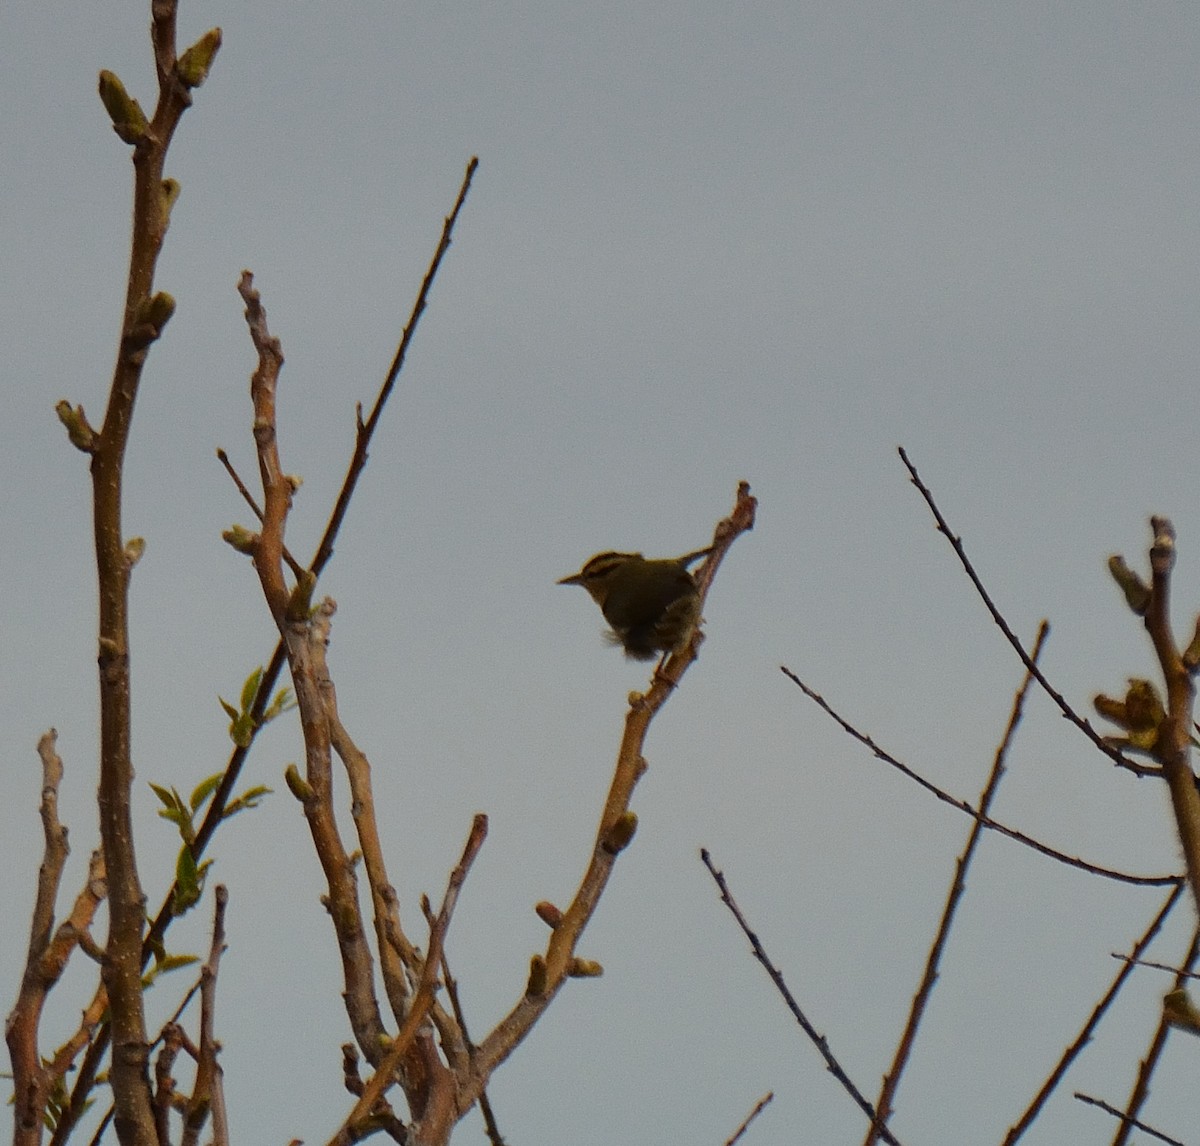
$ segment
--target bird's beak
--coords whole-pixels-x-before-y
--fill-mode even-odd
[[[565,585],[582,584],[582,573],[577,573],[556,581],[556,584],[561,585]]]

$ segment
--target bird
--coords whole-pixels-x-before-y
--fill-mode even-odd
[[[710,547],[673,558],[647,559],[640,553],[605,551],[592,556],[578,572],[559,580],[557,584],[582,586],[597,604],[611,628],[605,639],[623,647],[627,658],[642,661],[652,660],[660,653],[676,653],[686,646],[700,618],[701,601],[698,587],[687,566],[711,552]]]

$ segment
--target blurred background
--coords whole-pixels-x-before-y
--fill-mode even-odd
[[[138,843],[145,887],[158,908],[178,844],[147,784],[190,788],[223,765],[230,746],[217,694],[231,700],[276,640],[251,567],[219,535],[250,516],[213,454],[222,445],[248,481],[256,475],[247,382],[254,360],[234,284],[249,266],[287,356],[280,393],[283,464],[303,477],[287,542],[305,560],[319,537],[352,449],[355,403],[373,400],[471,155],[481,166],[321,591],[339,602],[330,657],[345,721],[371,758],[394,879],[416,934],[420,892],[439,898],[476,810],[489,812],[492,832],[464,891],[447,950],[476,1037],[511,1007],[547,934],[531,905],[569,899],[584,868],[621,730],[626,695],[648,676],[600,641],[601,616],[582,592],[553,585],[602,548],[668,556],[704,545],[744,478],[761,501],[757,528],[734,546],[709,599],[703,654],[652,729],[634,806],[642,823],[579,950],[605,966],[603,979],[570,984],[490,1091],[502,1132],[519,1146],[725,1141],[761,1094],[776,1091],[748,1143],[857,1142],[866,1126],[754,963],[697,855],[706,845],[818,1029],[872,1099],[892,1053],[968,823],[852,743],[778,669],[785,664],[885,747],[960,797],[978,796],[1023,670],[981,606],[896,456],[905,446],[1013,627],[1028,641],[1048,616],[1047,675],[1076,706],[1154,670],[1147,639],[1103,569],[1112,551],[1144,568],[1150,512],[1170,514],[1179,532],[1176,623],[1189,631],[1200,602],[1196,476],[1200,15],[1180,4],[713,3],[182,4],[181,46],[219,23],[225,45],[177,135],[166,172],[183,185],[156,280],[179,308],[148,363],[128,459],[127,533],[148,540],[133,581]],[[155,98],[147,3],[5,6],[0,13],[0,229],[4,642],[0,968],[15,999],[40,853],[38,734],[54,725],[67,769],[61,804],[75,850],[63,888],[73,896],[95,841],[97,709],[88,471],[52,412],[63,397],[101,418],[121,314],[130,211],[131,165],[96,96],[96,72],[109,67],[148,108]],[[902,1142],[998,1141],[1074,1034],[1165,893],[1108,884],[991,837],[984,842],[892,1126]],[[243,777],[277,793],[217,837],[213,875],[232,889],[218,1019],[234,1136],[245,1141],[325,1140],[348,1110],[337,1046],[348,1038],[337,960],[305,823],[281,776],[301,747],[292,721],[264,734]],[[1119,772],[1035,694],[994,814],[1092,861],[1148,874],[1181,868],[1164,788]],[[1072,1090],[1124,1103],[1170,978],[1141,971],[1027,1142],[1099,1141],[1115,1127]],[[1168,1134],[1196,1124],[1195,1046],[1176,1034],[1145,1116]],[[80,967],[56,995],[49,1037],[71,1030],[93,972]],[[209,900],[169,936],[172,951],[206,949]],[[1150,954],[1174,962],[1195,921],[1185,904]],[[187,982],[185,972],[153,989],[151,1012],[160,1023]],[[485,1140],[476,1114],[455,1141]]]

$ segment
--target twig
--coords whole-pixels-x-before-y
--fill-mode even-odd
[[[368,425],[358,434],[354,455],[309,569],[318,577],[334,553],[334,545],[347,512],[354,490],[366,462],[369,444],[386,402],[392,391],[444,253],[448,249],[453,225],[464,202],[478,161],[474,158],[469,164],[454,207],[424,279],[411,314],[402,334],[396,355],[376,398]],[[249,751],[249,746],[234,748],[228,760],[220,783],[214,794],[191,848],[198,863],[220,823]],[[264,671],[259,692],[252,709],[256,729],[285,662],[285,651],[282,639],[276,646]],[[171,908],[174,889],[168,891],[147,933],[143,949],[143,966],[151,957],[154,944],[161,941],[173,916]]]
[[[1116,764],[1140,776],[1155,774],[1155,770],[1131,760],[1106,741],[1092,726],[1086,718],[1082,717],[1050,683],[1032,659],[998,609],[967,556],[961,539],[953,533],[937,505],[930,490],[923,482],[902,446],[898,451],[912,482],[924,498],[936,521],[938,529],[947,539],[994,621],[1034,678],[1060,709],[1064,717],[1079,729],[1093,744]]]
[[[1192,674],[1196,666],[1185,661],[1176,644],[1170,625],[1169,604],[1170,577],[1175,563],[1175,531],[1168,518],[1156,516],[1151,519],[1154,537],[1150,552],[1152,586],[1144,622],[1155,649],[1167,690],[1166,718],[1160,727],[1154,744],[1154,755],[1161,764],[1168,786],[1178,834],[1196,904],[1200,909],[1200,795],[1190,763],[1192,716],[1195,689]]]
[[[1179,967],[1149,960],[1135,959],[1118,952],[1110,952],[1112,958],[1138,966],[1170,973],[1184,980],[1191,979],[1200,979],[1200,973],[1183,969]]]
[[[469,191],[479,162],[476,156],[469,160],[455,204],[444,222],[441,238],[419,291],[393,360],[367,420],[362,422],[361,406],[358,411],[356,444],[344,481],[325,531],[309,568],[318,576],[333,553],[333,545],[361,474],[367,462],[370,441],[404,363],[415,330],[426,307],[428,296],[444,255],[449,248],[454,228]]]
[[[1151,1079],[1165,1049],[1170,1028],[1165,1008],[1148,1049],[1140,1065],[1125,1111],[1125,1117],[1132,1118],[1139,1113],[1149,1096]],[[1175,982],[1175,989],[1183,988],[1186,971],[1193,967],[1200,955],[1200,928],[1193,934],[1179,974]],[[1124,1121],[1113,1141],[1113,1146],[1125,1146],[1130,1134],[1130,1124]]]
[[[349,1146],[356,1141],[355,1130],[359,1123],[371,1114],[375,1106],[395,1080],[397,1068],[425,1020],[436,990],[438,973],[445,936],[462,887],[473,863],[486,838],[488,826],[487,815],[477,814],[459,862],[451,874],[441,907],[430,934],[429,949],[418,988],[412,1000],[406,1020],[369,1080],[363,1085],[362,1092],[342,1126],[331,1140],[329,1146]]]
[[[1129,1117],[1116,1108],[1102,1100],[1085,1094],[1081,1092],[1075,1092],[1074,1097],[1083,1103],[1094,1106],[1116,1117],[1126,1129],[1137,1129],[1150,1136],[1171,1146],[1186,1146],[1183,1142],[1159,1132],[1152,1127],[1140,1121]]]
[[[726,1141],[725,1146],[734,1146],[745,1133],[751,1124],[774,1098],[773,1092],[767,1092],[757,1103],[730,1139]]]
[[[67,945],[56,968],[47,958],[54,924],[54,910],[69,850],[67,829],[58,819],[58,799],[64,764],[56,751],[57,732],[52,728],[40,737],[37,748],[42,766],[42,795],[40,807],[44,838],[43,860],[40,866],[27,956],[18,999],[6,1023],[6,1038],[13,1070],[14,1118],[14,1146],[35,1145],[40,1139],[43,1113],[52,1081],[42,1066],[38,1047],[40,1020],[48,992],[61,974],[71,948]]]
[[[892,1063],[885,1073],[876,1105],[880,1121],[869,1127],[864,1146],[874,1146],[878,1139],[878,1128],[890,1118],[896,1092],[916,1039],[917,1032],[938,975],[938,970],[958,905],[965,891],[967,874],[984,830],[982,819],[987,814],[1005,770],[1005,761],[1014,736],[1022,717],[1024,702],[1033,679],[1027,672],[1015,695],[1009,720],[996,751],[990,773],[978,803],[978,816],[973,822],[963,851],[956,861],[954,876],[926,963],[921,982],[914,997],[906,1024],[898,1042]],[[1039,659],[1048,631],[1048,624],[1044,619],[1039,626],[1032,654],[1035,663]]]
[[[458,991],[457,981],[451,973],[443,944],[442,961],[442,971],[445,988],[450,1001],[452,1010],[467,1053],[468,1060],[473,1056],[475,1048],[470,1038]],[[479,1104],[489,1142],[493,1146],[505,1146],[503,1137],[498,1127],[486,1088],[481,1088],[479,1096]]]
[[[1100,1021],[1131,974],[1134,963],[1124,964],[1081,1028],[1074,1041],[1068,1046],[1027,1108],[1005,1137],[1003,1146],[1013,1146],[1032,1124],[1074,1061],[1090,1041]],[[1184,885],[1180,883],[1173,888],[1157,913],[1132,948],[1131,959],[1135,959],[1147,949],[1183,893]]]
[[[786,666],[781,666],[781,671],[848,733],[872,752],[877,758],[895,768],[943,802],[972,817],[985,826],[1052,859],[1072,867],[1116,881],[1138,886],[1167,886],[1180,883],[1183,877],[1176,875],[1158,875],[1142,876],[1117,871],[1068,855],[981,813],[966,801],[947,793],[882,748],[868,735],[860,731],[837,712],[823,697],[808,686]]]
[[[240,477],[224,449],[219,447],[216,451],[217,456],[236,487],[261,523],[263,517],[262,512],[255,499]],[[304,568],[291,554],[285,544],[282,550],[283,557],[294,576],[298,579],[304,574]]]
[[[880,1119],[875,1109],[849,1077],[831,1050],[827,1038],[817,1032],[792,995],[781,973],[771,961],[756,934],[750,927],[730,891],[724,876],[714,865],[707,849],[701,848],[700,856],[720,891],[721,899],[728,908],[751,945],[754,956],[766,970],[794,1017],[825,1060],[826,1066],[877,1129],[880,1137],[891,1146],[900,1146],[892,1132]]]
[[[213,1146],[230,1146],[223,1095],[222,1070],[218,1061],[220,1046],[215,1036],[215,1012],[217,979],[221,957],[225,948],[225,916],[229,893],[223,884],[215,887],[214,924],[209,956],[201,971],[201,1014],[196,1076],[192,1095],[187,1105],[181,1146],[197,1146],[200,1133],[211,1111],[213,1118]]]

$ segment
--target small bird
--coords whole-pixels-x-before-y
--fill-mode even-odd
[[[557,584],[581,585],[598,604],[612,631],[606,635],[611,642],[623,646],[627,658],[644,661],[652,660],[658,653],[674,653],[684,648],[700,618],[700,594],[688,566],[712,550],[706,548],[676,558],[646,559],[639,553],[602,552],[589,559],[578,573],[559,580]]]

